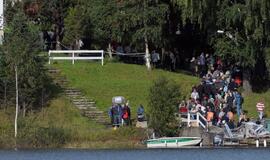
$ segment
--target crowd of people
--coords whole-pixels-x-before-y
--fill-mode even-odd
[[[225,122],[227,123],[230,128],[234,128],[235,124],[240,125],[242,122],[247,121],[246,114],[243,109],[244,98],[239,91],[239,86],[240,88],[242,81],[238,78],[236,81],[234,76],[236,71],[234,66],[228,69],[224,69],[228,67],[224,67],[220,59],[216,59],[211,55],[206,54],[202,53],[196,60],[193,56],[191,63],[196,63],[193,71],[201,77],[201,81],[199,85],[193,87],[190,97],[187,101],[182,101],[179,106],[179,111],[183,113],[184,112],[194,113],[200,112],[207,120],[210,124],[218,126]],[[237,123],[234,122],[235,119],[234,116],[237,115],[239,120]],[[192,117],[195,118],[195,113]]]
[[[219,126],[225,123],[232,129],[240,125],[244,122],[250,121],[248,117],[247,119],[246,113],[243,109],[244,98],[239,90],[242,84],[241,69],[236,65],[225,66],[221,59],[210,54],[201,53],[201,54],[198,58],[193,57],[190,62],[191,62],[191,68],[194,74],[200,77],[201,81],[199,85],[193,87],[190,96],[189,100],[183,100],[179,105],[179,113],[191,113],[192,118],[196,119],[196,113],[198,112],[206,118],[209,124]],[[119,104],[114,104],[110,107],[109,114],[111,118],[111,122],[113,126],[127,125],[131,125],[131,117],[130,108],[127,102],[123,105]],[[260,121],[263,117],[264,107],[263,101],[259,101],[256,105]],[[142,105],[139,105],[137,112],[137,120],[141,122],[144,118],[144,109]],[[157,65],[160,59],[159,55],[156,51],[152,51],[152,61],[153,65]],[[236,114],[238,118],[238,122],[235,122],[236,118],[235,119]],[[174,64],[170,67],[174,68]]]

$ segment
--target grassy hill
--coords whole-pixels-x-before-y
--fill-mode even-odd
[[[97,124],[85,117],[81,116],[78,109],[71,104],[69,100],[60,95],[49,102],[49,105],[41,110],[29,113],[25,118],[19,116],[17,145],[20,147],[58,147],[99,148],[135,148],[142,147],[141,141],[146,138],[145,131],[131,127],[124,127],[116,131]],[[153,80],[160,76],[165,76],[174,80],[180,87],[183,97],[179,97],[179,99],[190,95],[191,87],[199,82],[198,78],[177,73],[173,73],[161,70],[155,70],[148,72],[144,66],[123,64],[121,63],[107,63],[103,67],[98,63],[80,62],[73,65],[68,62],[55,63],[53,66],[61,69],[66,76],[70,81],[71,85],[81,89],[87,96],[96,100],[98,107],[106,111],[111,103],[111,98],[117,95],[121,95],[130,100],[131,108],[134,114],[138,104],[143,103],[147,108],[148,90]],[[0,148],[11,148],[15,145],[14,132],[14,118],[15,110],[12,106],[5,110],[0,110]],[[248,111],[249,116],[256,118],[257,114],[255,106],[257,101],[261,99],[265,100],[267,113],[270,116],[270,91],[263,93],[253,93],[245,97],[244,109]]]
[[[59,62],[54,64],[54,67],[60,68],[63,72],[66,77],[70,80],[71,85],[82,90],[89,98],[93,98],[97,101],[97,106],[106,111],[111,104],[112,96],[123,96],[130,101],[132,111],[135,111],[139,104],[143,104],[147,108],[148,101],[147,100],[149,87],[151,86],[153,80],[160,76],[164,76],[174,80],[179,85],[182,95],[179,99],[180,100],[184,97],[189,96],[192,86],[199,83],[199,79],[194,77],[189,76],[182,74],[173,73],[161,70],[154,70],[150,72],[146,70],[145,66],[125,64],[121,63],[107,63],[103,66],[100,65],[100,63],[78,62],[73,65],[68,62]]]
[[[71,104],[65,97],[60,96],[50,102],[49,106],[37,112],[30,113],[24,118],[20,115],[18,122],[18,129],[17,148],[63,148],[91,148],[95,149],[110,148],[138,148],[142,147],[141,141],[145,138],[144,130],[129,127],[121,128],[116,131],[97,124],[85,117],[82,117],[78,109]],[[0,148],[12,148],[15,146],[14,131],[14,116],[15,112],[13,107],[6,110],[0,110]]]
[[[96,100],[97,106],[106,111],[111,104],[111,97],[119,95],[126,97],[129,101],[130,99],[131,108],[134,112],[139,104],[143,104],[147,108],[147,103],[148,90],[151,85],[151,82],[159,76],[165,76],[176,81],[180,88],[183,97],[179,97],[179,99],[190,96],[190,92],[193,85],[197,85],[199,82],[198,78],[178,73],[174,73],[166,71],[160,70],[147,71],[145,66],[125,64],[121,63],[107,63],[102,67],[100,63],[86,62],[76,62],[74,66],[69,62],[56,62],[53,66],[61,69],[66,77],[70,80],[71,85],[81,89],[87,96]],[[250,117],[257,118],[256,103],[261,99],[265,100],[266,106],[266,111],[267,115],[270,115],[270,91],[263,93],[253,93],[245,97],[245,101],[243,107],[244,110],[248,111],[248,114]]]

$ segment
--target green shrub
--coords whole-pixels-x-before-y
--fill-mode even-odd
[[[161,136],[174,136],[177,132],[177,122],[175,118],[176,106],[177,102],[180,98],[181,94],[180,93],[180,87],[176,85],[176,83],[175,82],[164,77],[160,77],[155,81],[154,82],[150,89],[149,96],[149,108],[148,110],[150,118],[149,123],[150,123],[150,127],[154,129],[156,135]]]

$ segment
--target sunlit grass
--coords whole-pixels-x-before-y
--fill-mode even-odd
[[[181,92],[183,96],[178,98],[180,100],[185,96],[189,96],[191,89],[193,85],[198,84],[199,79],[187,75],[160,70],[147,71],[145,66],[125,64],[121,63],[107,63],[102,67],[100,63],[90,62],[76,62],[74,66],[69,62],[57,62],[53,66],[61,69],[63,73],[68,79],[71,85],[82,90],[88,97],[96,100],[97,106],[103,110],[107,110],[111,103],[113,96],[123,96],[130,101],[132,111],[136,111],[135,110],[139,104],[143,104],[147,109],[148,99],[148,91],[154,79],[160,76],[164,76],[175,81],[179,85]]]
[[[164,76],[174,80],[178,84],[179,84],[182,96],[188,98],[190,94],[192,86],[198,85],[199,79],[195,77],[190,76],[178,73],[174,73],[162,70],[158,70],[148,71],[145,66],[125,64],[121,63],[107,63],[103,66],[98,62],[77,62],[73,65],[69,62],[56,62],[53,66],[60,68],[65,76],[70,80],[71,85],[81,89],[88,97],[96,100],[98,107],[106,111],[111,104],[111,98],[114,96],[121,95],[125,97],[130,100],[132,111],[136,111],[135,110],[139,104],[143,104],[147,109],[148,90],[151,85],[153,80],[160,76]],[[249,117],[257,118],[256,104],[259,100],[263,99],[265,101],[266,109],[266,113],[270,116],[270,91],[259,94],[253,93],[245,97],[245,101],[242,108],[248,112]]]

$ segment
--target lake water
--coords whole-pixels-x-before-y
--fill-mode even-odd
[[[238,149],[232,148],[230,149],[171,149],[131,150],[86,150],[66,149],[44,150],[17,150],[19,151],[11,150],[0,150],[0,159],[3,160],[270,160],[270,148],[258,149]]]

